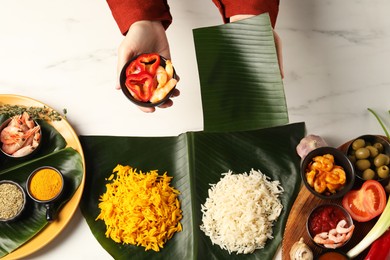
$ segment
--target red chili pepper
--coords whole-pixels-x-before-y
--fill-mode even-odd
[[[138,100],[145,102],[149,101],[156,87],[156,82],[152,76],[148,73],[144,71],[139,73],[127,76],[125,84],[127,88],[131,91],[134,97]]]
[[[373,260],[386,259],[390,259],[390,229],[388,229],[384,234],[375,241],[373,242],[369,251],[366,257],[365,256],[365,260]]]

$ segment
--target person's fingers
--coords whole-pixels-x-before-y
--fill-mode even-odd
[[[170,99],[169,99],[163,103],[157,107],[161,108],[167,108],[172,106],[173,105],[173,101]]]
[[[146,113],[152,113],[156,110],[155,109],[154,107],[144,107],[138,106],[138,108],[142,111]]]
[[[234,15],[229,18],[229,21],[232,22],[238,21],[244,19],[249,18],[254,16],[255,15],[243,14],[237,14],[239,15]]]

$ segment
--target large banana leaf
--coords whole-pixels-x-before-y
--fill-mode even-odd
[[[39,122],[42,128],[42,135],[44,140],[39,149],[33,156],[27,159],[12,160],[3,155],[0,155],[0,180],[13,180],[21,184],[25,189],[28,175],[36,168],[46,165],[55,167],[63,173],[65,182],[65,188],[63,193],[53,206],[56,212],[64,203],[70,199],[81,182],[83,175],[83,169],[82,160],[80,154],[72,148],[66,148],[66,142],[59,132],[49,124],[41,120]],[[48,224],[46,217],[46,210],[44,205],[35,203],[27,197],[27,202],[26,207],[22,215],[16,221],[8,223],[0,223],[0,257],[4,256],[13,251],[25,243],[34,236]],[[4,121],[4,117],[0,117],[0,121]]]
[[[265,259],[272,259],[281,241],[289,211],[300,187],[299,166],[300,161],[295,148],[305,131],[303,122],[288,125],[249,131],[217,133],[199,132],[189,132],[173,137],[124,137],[102,136],[81,136],[80,140],[85,154],[87,173],[85,189],[80,206],[83,214],[92,232],[101,245],[116,259]],[[105,237],[105,226],[103,221],[94,221],[100,212],[98,208],[99,196],[105,192],[106,179],[117,164],[129,165],[143,171],[158,169],[161,174],[165,172],[173,178],[172,185],[181,192],[180,199],[183,212],[183,231],[174,235],[160,252],[146,251],[141,247],[119,244]],[[273,179],[280,181],[285,190],[281,198],[284,209],[273,230],[275,238],[269,241],[264,249],[258,250],[249,255],[229,255],[227,251],[221,249],[216,245],[212,245],[211,240],[203,234],[199,227],[201,223],[201,216],[200,205],[204,203],[208,194],[209,184],[218,182],[222,173],[232,170],[236,173],[249,172],[251,168],[258,169]]]
[[[283,85],[279,68],[274,40],[269,15],[265,13],[251,18],[232,23],[211,27],[194,29],[193,31],[200,82],[205,131],[239,131],[256,129],[289,123]]]

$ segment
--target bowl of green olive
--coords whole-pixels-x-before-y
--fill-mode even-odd
[[[347,149],[347,156],[354,166],[355,170],[356,177],[362,181],[369,180],[377,180],[383,184],[383,185],[387,184],[390,177],[390,143],[383,137],[375,135],[362,135],[355,139],[351,142]]]

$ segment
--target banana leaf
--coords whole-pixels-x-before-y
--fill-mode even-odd
[[[279,68],[271,23],[267,12],[258,16],[232,23],[216,26],[194,29],[193,32],[200,82],[205,131],[240,131],[280,125],[288,123],[288,115],[283,84]]]
[[[81,155],[72,148],[65,148],[67,144],[65,140],[58,131],[45,121],[38,121],[42,128],[43,141],[38,150],[32,157],[25,159],[12,160],[4,155],[0,154],[0,180],[12,180],[18,182],[26,190],[26,181],[30,173],[37,168],[43,166],[53,166],[62,172],[64,176],[64,191],[61,196],[53,205],[54,212],[58,211],[61,206],[72,197],[73,194],[80,184],[83,176],[83,168]],[[44,205],[33,202],[27,195],[26,207],[21,216],[16,220],[12,222],[0,222],[0,258],[13,251],[25,243],[33,237],[48,224],[46,217],[46,209]],[[4,117],[0,117],[0,120],[4,121]]]
[[[171,137],[126,137],[104,136],[81,136],[80,140],[85,154],[87,177],[84,191],[80,206],[82,213],[95,237],[105,250],[116,259],[259,259],[272,259],[281,241],[288,214],[300,187],[299,167],[300,159],[296,153],[295,147],[304,135],[305,129],[304,122],[282,126],[248,131],[218,133],[202,132],[190,132]],[[105,226],[103,221],[94,221],[100,212],[98,206],[99,198],[105,191],[106,178],[110,176],[116,164],[129,165],[143,171],[158,169],[160,174],[167,172],[168,176],[173,176],[172,185],[181,192],[179,198],[183,212],[183,231],[175,234],[160,252],[146,251],[141,247],[116,243],[110,239],[105,237]],[[279,180],[285,190],[281,198],[284,209],[273,229],[274,239],[268,241],[264,249],[258,250],[249,255],[229,255],[227,251],[221,249],[216,245],[212,245],[211,240],[200,230],[201,220],[200,205],[204,203],[207,197],[210,184],[218,182],[222,173],[231,170],[236,173],[249,172],[252,168],[263,172],[274,180]]]

